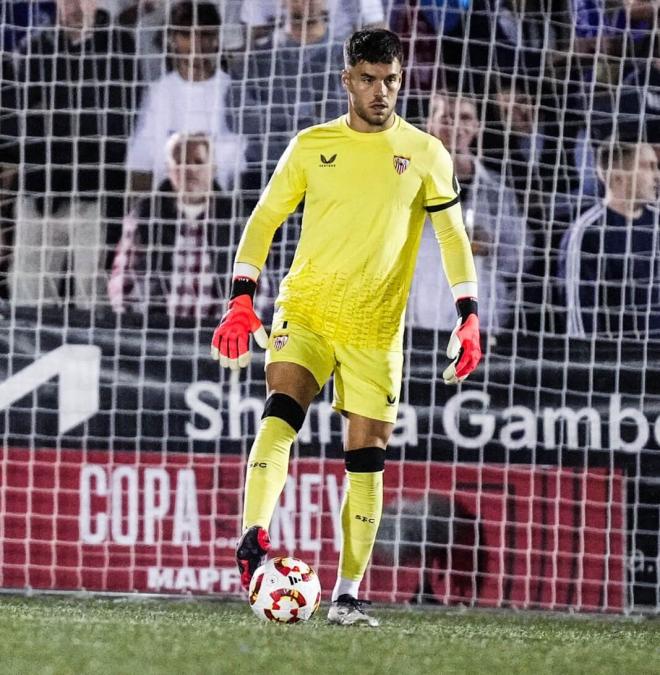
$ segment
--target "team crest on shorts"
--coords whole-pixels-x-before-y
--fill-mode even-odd
[[[276,351],[279,351],[287,344],[289,336],[287,335],[280,335],[282,336],[277,336],[274,340],[273,346]]]
[[[393,159],[394,168],[399,175],[403,174],[408,167],[410,163],[410,159],[400,156],[394,156]]]

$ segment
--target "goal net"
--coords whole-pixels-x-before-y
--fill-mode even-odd
[[[397,110],[406,120],[441,139],[454,158],[464,217],[479,274],[483,362],[458,388],[444,385],[445,349],[455,316],[432,229],[425,226],[406,319],[404,375],[398,420],[387,453],[384,514],[363,591],[373,601],[627,613],[660,610],[660,259],[657,180],[660,62],[656,15],[638,3],[628,10],[558,0],[324,1],[99,2],[95,13],[87,3],[27,2],[3,3],[0,149],[0,588],[237,595],[240,591],[233,555],[240,528],[244,468],[265,400],[264,353],[256,348],[250,367],[233,379],[210,359],[210,338],[226,301],[234,255],[243,226],[289,140],[300,129],[342,115],[347,107],[340,77],[343,38],[360,25],[387,25],[403,39],[405,72]],[[341,417],[333,410],[330,384],[315,399],[292,452],[289,477],[270,529],[275,551],[303,558],[318,570],[326,595],[334,582],[341,538],[340,513],[344,481]],[[277,232],[257,295],[257,307],[268,325],[280,281],[291,263],[300,231],[300,209]],[[335,152],[328,147],[319,163],[332,166]]]

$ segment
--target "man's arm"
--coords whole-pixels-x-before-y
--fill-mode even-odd
[[[241,237],[235,259],[235,264],[248,264],[261,271],[266,260],[274,234],[290,213],[292,213],[303,198],[306,188],[306,179],[300,159],[299,140],[295,136],[281,157],[270,180],[248,220]]]
[[[428,208],[430,216],[440,248],[444,271],[450,286],[455,302],[462,297],[470,296],[477,299],[477,279],[471,246],[463,221],[461,206],[458,202],[449,207],[439,210],[432,210],[432,207]]]
[[[443,267],[455,302],[458,315],[457,323],[450,338],[446,354],[453,361],[442,374],[446,384],[457,384],[466,378],[477,366],[481,357],[477,300],[478,294],[477,277],[470,242],[464,227],[460,203],[456,203],[448,208],[430,211],[431,220],[440,246]]]
[[[250,358],[249,345],[249,335],[253,334],[258,344],[264,349],[267,345],[267,335],[254,311],[253,304],[258,278],[265,263],[276,230],[301,201],[306,189],[305,175],[299,158],[299,141],[297,136],[291,142],[279,162],[265,190],[245,226],[235,258],[232,286],[228,308],[214,334],[212,341],[212,355],[224,367],[235,369],[247,366]]]
[[[458,319],[447,348],[447,355],[452,361],[443,374],[446,384],[455,384],[466,378],[476,367],[481,357],[477,296],[477,277],[470,242],[464,227],[459,195],[460,189],[454,175],[452,162],[447,151],[441,143],[433,139],[429,147],[430,165],[424,181],[424,207],[430,216],[440,247],[443,266],[457,309]]]

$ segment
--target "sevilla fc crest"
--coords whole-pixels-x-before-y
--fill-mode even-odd
[[[277,336],[274,340],[274,347],[276,351],[279,351],[287,344],[288,340],[288,335],[280,335],[282,336]]]
[[[394,156],[393,161],[394,167],[397,173],[400,175],[407,169],[410,163],[410,160],[411,159],[399,156]]]

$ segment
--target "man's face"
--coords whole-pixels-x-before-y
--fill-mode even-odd
[[[497,97],[497,103],[500,113],[500,117],[503,123],[507,126],[510,118],[512,130],[523,134],[528,134],[532,133],[533,129],[534,109],[531,100],[529,96],[521,93],[517,94],[513,89],[498,92]]]
[[[598,169],[602,180],[605,180],[611,193],[618,199],[624,199],[633,203],[635,207],[640,208],[647,204],[657,203],[658,197],[658,191],[660,175],[658,171],[658,158],[652,146],[647,144],[640,144],[633,155],[629,155],[626,160],[612,165],[611,169],[605,171]]]
[[[327,11],[327,6],[325,0],[287,0],[287,8],[288,18],[291,23],[303,23],[307,21],[314,21],[323,18]]]
[[[171,39],[177,69],[184,79],[195,80],[208,79],[215,71],[215,60],[219,47],[219,34],[216,28],[196,28],[186,31],[173,31]]]
[[[304,44],[314,41],[320,30],[324,33],[327,20],[327,8],[325,0],[287,0],[287,19],[289,36],[295,41]]]
[[[65,28],[76,30],[81,30],[93,24],[93,21],[97,6],[97,0],[57,0],[57,12],[59,25]]]
[[[432,98],[431,102],[428,125],[428,132],[442,141],[443,145],[453,154],[470,154],[472,143],[479,131],[479,122],[475,105],[469,100],[450,97],[443,95],[437,95]]]
[[[202,199],[211,192],[213,180],[213,163],[211,159],[211,153],[208,139],[199,138],[183,140],[175,146],[170,160],[169,171],[169,176],[176,191],[188,197],[198,197]]]
[[[372,126],[383,126],[391,116],[394,110],[402,81],[402,68],[397,58],[392,63],[388,64],[360,61],[354,66],[348,66],[342,73],[342,82],[348,93],[350,107],[363,121]]]
[[[658,185],[659,177],[657,156],[651,145],[643,144],[639,148],[636,158],[636,166],[628,175],[631,185],[631,193],[636,204],[640,206],[647,204],[656,203],[658,199]]]

